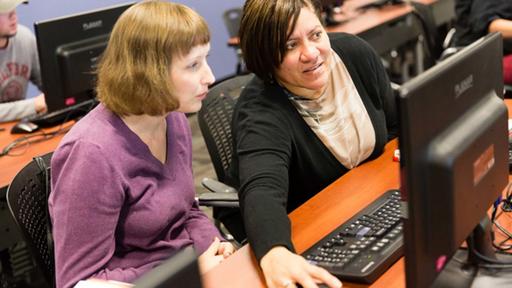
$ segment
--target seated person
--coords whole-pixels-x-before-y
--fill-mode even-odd
[[[456,11],[456,32],[454,36],[454,46],[466,46],[489,33],[498,32],[502,34],[504,41],[504,58],[503,62],[504,74],[504,82],[507,84],[512,84],[512,57],[507,55],[512,55],[512,1],[508,0],[457,0],[455,9]]]
[[[234,154],[231,169],[231,183],[238,187],[241,210],[249,243],[261,267],[268,287],[294,287],[294,282],[306,287],[316,287],[315,283],[324,282],[330,287],[339,287],[342,283],[323,269],[310,264],[302,257],[295,254],[291,238],[289,213],[351,169],[366,161],[377,157],[381,154],[386,143],[397,134],[398,129],[395,102],[388,77],[379,57],[368,44],[355,36],[347,34],[327,35],[321,24],[318,7],[310,0],[275,0],[269,1],[249,0],[245,3],[240,29],[240,44],[248,69],[256,74],[255,78],[247,84],[236,104],[233,117]]]
[[[0,3],[0,122],[12,121],[38,113],[44,113],[47,109],[43,94],[33,98],[26,99],[27,86],[29,81],[41,88],[41,78],[35,37],[28,28],[17,24],[16,8],[23,0],[6,0]]]
[[[198,112],[214,78],[206,59],[210,49],[210,34],[206,23],[202,17],[186,6],[165,1],[142,1],[127,9],[120,17],[114,27],[107,47],[99,63],[97,93],[100,104],[75,125],[65,136],[52,156],[52,190],[49,200],[49,209],[52,222],[55,248],[56,288],[69,288],[81,280],[92,278],[131,282],[186,246],[193,245],[199,255],[199,265],[203,273],[217,264],[233,252],[233,246],[227,242],[220,242],[220,234],[207,216],[200,210],[196,201],[191,163],[191,132],[185,113]]]

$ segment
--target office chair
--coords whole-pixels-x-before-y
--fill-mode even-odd
[[[209,91],[208,95],[204,101],[201,109],[198,113],[198,123],[217,176],[217,181],[207,178],[203,179],[202,185],[213,193],[203,193],[198,197],[199,205],[213,207],[213,216],[215,220],[215,224],[220,228],[221,221],[218,220],[227,210],[239,215],[238,208],[239,207],[237,190],[222,183],[226,180],[227,173],[230,166],[233,153],[233,147],[231,129],[231,123],[233,110],[237,100],[242,90],[249,81],[253,78],[253,74],[233,76],[232,77],[219,82]],[[230,220],[235,221],[231,225],[227,223],[223,223],[230,232],[230,226],[244,227],[240,219],[236,219],[234,215]],[[235,238],[239,242],[245,238],[245,233],[232,233]]]
[[[42,156],[37,157],[18,172],[8,188],[6,196],[9,209],[32,255],[33,260],[43,276],[48,286],[54,287],[54,268],[53,240],[51,232],[51,223],[48,208],[48,198],[50,191],[50,160],[53,153],[49,153]]]
[[[228,31],[229,37],[233,38],[234,37],[238,37],[240,23],[243,11],[241,7],[232,8],[224,11],[223,15],[223,19],[226,27]],[[245,66],[243,60],[241,48],[238,44],[235,48],[235,51],[237,55],[238,62],[236,68],[236,75],[245,74]]]
[[[413,15],[415,15],[420,22],[426,44],[429,57],[426,62],[427,69],[433,66],[437,63],[453,55],[463,49],[466,46],[458,46],[454,45],[454,37],[456,33],[456,29],[453,27],[448,31],[444,39],[439,35],[433,13],[429,6],[412,0],[410,3],[413,7]],[[504,98],[512,98],[512,85],[504,85]]]
[[[225,11],[224,11],[223,15],[223,19],[228,31],[230,37],[234,37],[238,36],[240,22],[241,20],[242,12],[243,12],[241,7],[235,7],[237,8],[232,8]]]
[[[453,28],[449,30],[444,38],[439,33],[432,10],[429,6],[415,1],[411,1],[410,4],[413,8],[413,14],[419,22],[426,45],[428,56],[425,62],[427,69],[435,65],[436,63],[445,59],[460,51],[464,47],[452,47],[453,37],[455,31]]]

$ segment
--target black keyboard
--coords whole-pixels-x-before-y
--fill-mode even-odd
[[[331,273],[341,279],[354,282],[372,283],[403,255],[403,235],[402,231],[400,190],[389,190],[354,216],[302,254],[310,262],[326,269]]]
[[[98,103],[96,99],[91,99],[75,105],[63,108],[59,110],[44,114],[39,114],[31,116],[25,119],[25,120],[36,124],[41,127],[50,127],[55,126],[84,115],[94,108]]]

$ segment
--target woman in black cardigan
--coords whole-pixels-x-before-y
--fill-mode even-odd
[[[300,256],[295,254],[291,238],[290,224],[287,214],[313,196],[352,168],[381,154],[384,146],[397,132],[396,108],[388,78],[378,56],[366,43],[357,37],[346,34],[327,35],[321,24],[318,11],[312,0],[248,0],[245,5],[240,30],[240,43],[247,66],[256,76],[244,89],[237,103],[233,117],[234,154],[231,169],[232,180],[239,188],[241,210],[249,242],[262,269],[269,287],[292,287],[297,283],[305,287],[315,287],[315,283],[323,282],[332,287],[339,287],[342,283],[326,271],[307,262]]]

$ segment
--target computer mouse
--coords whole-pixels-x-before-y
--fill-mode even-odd
[[[23,121],[16,123],[11,129],[11,134],[22,134],[31,133],[39,129],[39,126],[33,123],[24,121]]]

